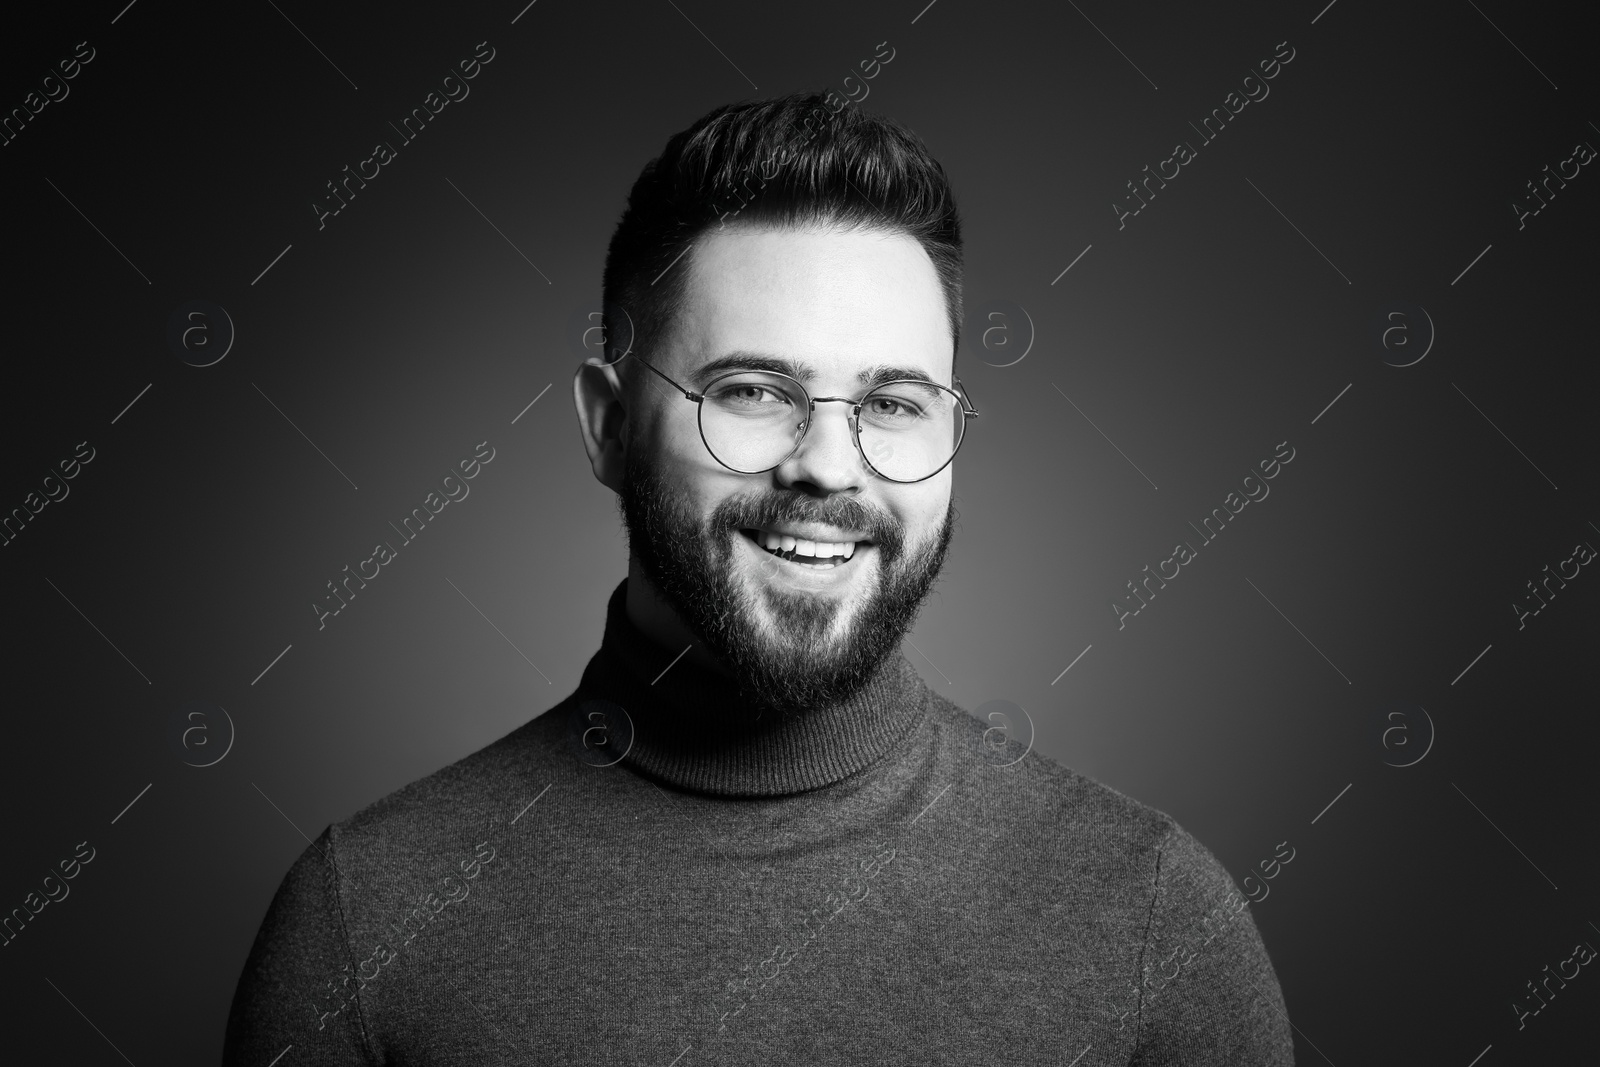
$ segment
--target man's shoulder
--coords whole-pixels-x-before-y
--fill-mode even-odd
[[[562,758],[567,714],[575,697],[571,696],[492,742],[393,791],[329,827],[329,837],[342,858],[385,864],[409,856],[416,858],[473,839],[467,846],[502,830],[571,768],[571,757]]]
[[[1192,840],[1171,815],[1135,799],[1037,750],[1034,743],[1037,724],[1009,708],[968,710],[934,692],[933,709],[936,717],[947,724],[958,746],[982,777],[979,793],[995,818],[1031,828],[1067,848],[1089,848],[1150,855],[1181,840]],[[1002,709],[1003,718],[992,713]]]

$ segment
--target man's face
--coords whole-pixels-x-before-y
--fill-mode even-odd
[[[885,656],[895,651],[942,566],[954,519],[951,466],[919,483],[892,483],[869,470],[855,447],[846,404],[818,403],[800,449],[771,472],[741,475],[717,463],[700,439],[696,409],[646,368],[635,367],[639,388],[630,421],[622,502],[632,553],[669,606],[737,680],[747,701],[786,716],[855,693]],[[950,386],[952,344],[942,289],[931,261],[913,237],[879,231],[733,229],[704,236],[688,259],[685,304],[663,350],[644,355],[666,374],[699,393],[718,372],[701,373],[710,362],[738,353],[783,360],[814,396],[862,397],[862,374],[878,366],[917,368],[939,383]],[[853,555],[844,563],[813,565],[772,554],[751,535],[758,530],[824,542],[854,542]]]

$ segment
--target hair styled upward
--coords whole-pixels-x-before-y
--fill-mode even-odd
[[[945,295],[954,357],[962,320],[962,247],[959,216],[948,177],[918,137],[900,124],[850,105],[834,113],[821,93],[796,93],[768,100],[726,105],[712,111],[669,140],[660,156],[647,164],[632,187],[627,206],[611,238],[604,269],[603,294],[609,336],[621,347],[619,307],[632,324],[631,349],[649,358],[669,336],[674,316],[682,309],[692,244],[705,233],[732,225],[781,228],[828,226],[898,232],[917,239],[933,263]],[[607,362],[622,354],[608,349]],[[625,359],[619,370],[633,371]]]

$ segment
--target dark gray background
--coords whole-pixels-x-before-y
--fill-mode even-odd
[[[1281,976],[1303,1063],[1535,1064],[1591,1046],[1600,982],[1586,971],[1519,1032],[1510,1003],[1580,940],[1600,945],[1594,789],[1595,607],[1600,581],[1588,567],[1519,632],[1512,602],[1583,540],[1600,545],[1593,429],[1596,177],[1589,166],[1519,232],[1511,202],[1582,140],[1600,146],[1591,43],[1582,9],[1474,3],[978,4],[534,3],[413,6],[114,2],[8,14],[0,105],[10,110],[83,39],[98,55],[0,154],[7,266],[1,510],[10,511],[85,439],[97,456],[0,554],[6,625],[1,911],[8,912],[84,839],[97,857],[0,955],[4,1047],[82,1064],[215,1062],[231,992],[267,901],[309,834],[506,733],[570,693],[600,637],[604,603],[627,559],[614,499],[589,473],[570,403],[576,316],[597,306],[604,247],[634,176],[671,134],[720,102],[805,88],[834,88],[885,39],[896,51],[864,103],[916,129],[951,173],[965,214],[970,309],[1003,299],[1026,309],[1036,336],[1023,361],[971,330],[957,367],[981,412],[957,461],[958,530],[947,568],[907,648],[928,681],[968,708],[1007,698],[1032,717],[1036,750],[1174,815],[1242,880],[1284,840],[1297,852],[1252,910]],[[497,57],[413,144],[320,232],[310,203],[484,39]],[[486,438],[497,458],[351,606],[319,632],[310,604]],[[1285,39],[1297,52],[1270,88],[1120,232],[1110,204]],[[1154,566],[1282,440],[1295,461],[1124,630],[1109,605],[1146,563]],[[196,298],[227,308],[238,336],[225,360],[195,369],[167,347],[168,316]],[[225,707],[237,733],[225,760],[189,767],[168,731],[187,700]],[[1386,366],[1376,321],[1403,302],[1426,308],[1437,342],[1415,366]],[[1379,744],[1389,701],[1426,709],[1437,733],[1425,760],[1420,718],[1402,755]]]

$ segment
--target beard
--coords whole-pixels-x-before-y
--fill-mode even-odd
[[[761,716],[771,711],[787,721],[814,707],[838,703],[859,692],[900,645],[943,566],[957,516],[953,498],[937,530],[916,544],[908,543],[906,528],[891,515],[852,499],[824,500],[796,492],[756,491],[724,499],[705,519],[696,513],[689,495],[664,478],[648,456],[637,450],[629,453],[620,501],[631,552],[652,584],[678,617],[735,679],[741,699]],[[835,597],[757,583],[735,572],[734,554],[743,529],[813,522],[863,532],[878,551],[876,583],[857,606]],[[756,612],[758,598],[774,624],[768,629]],[[854,612],[837,633],[841,612]],[[792,566],[772,558],[774,567]]]

